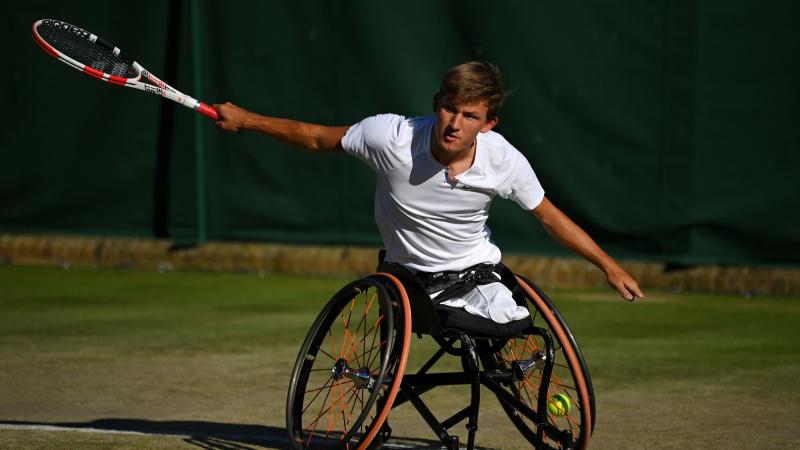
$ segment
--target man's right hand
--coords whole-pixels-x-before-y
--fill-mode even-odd
[[[229,102],[222,104],[214,104],[212,105],[219,115],[219,119],[216,123],[217,127],[230,132],[236,132],[245,127],[247,119],[252,113]]]

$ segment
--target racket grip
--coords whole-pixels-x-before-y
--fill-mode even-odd
[[[203,102],[199,102],[199,106],[197,107],[196,111],[216,121],[219,119],[217,111],[211,106]]]

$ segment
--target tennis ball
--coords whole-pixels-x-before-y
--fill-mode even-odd
[[[554,394],[550,399],[548,403],[548,409],[550,413],[557,417],[561,417],[569,413],[571,406],[571,404],[568,396],[561,394]]]

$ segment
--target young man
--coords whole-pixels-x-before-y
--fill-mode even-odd
[[[431,273],[456,272],[455,279],[475,268],[500,262],[500,251],[491,240],[486,222],[491,201],[495,195],[513,200],[536,217],[552,237],[603,270],[610,285],[629,301],[644,297],[639,285],[577,225],[548,200],[528,160],[500,135],[492,131],[499,119],[497,113],[505,97],[499,70],[489,63],[469,62],[452,68],[445,76],[433,100],[435,116],[411,118],[388,114],[369,117],[352,126],[332,127],[262,116],[228,103],[214,105],[220,117],[217,127],[234,132],[244,129],[259,131],[294,146],[314,151],[346,152],[361,159],[375,171],[378,177],[375,196],[375,218],[386,249],[386,261],[400,264],[423,277]],[[516,306],[508,289],[488,274],[472,289],[449,298],[443,304],[504,323],[527,317],[527,309]],[[440,293],[429,289],[433,297]]]

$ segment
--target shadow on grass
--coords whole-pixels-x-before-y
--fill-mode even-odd
[[[201,421],[156,421],[141,419],[108,418],[84,422],[52,422],[54,423],[0,420],[0,427],[6,426],[35,429],[70,429],[84,431],[174,436],[183,437],[186,442],[204,449],[242,450],[265,447],[278,450],[287,450],[291,448],[288,443],[285,429],[261,425],[232,424]]]
[[[292,448],[289,444],[285,428],[260,425],[234,424],[200,421],[156,421],[141,419],[108,418],[84,422],[36,422],[0,420],[0,429],[6,428],[40,430],[73,430],[86,432],[111,433],[122,433],[171,436],[183,438],[184,442],[205,450],[252,450],[264,448],[278,450],[288,450]],[[385,444],[384,448],[399,448],[421,450],[442,448],[438,441],[418,439],[392,438]]]

